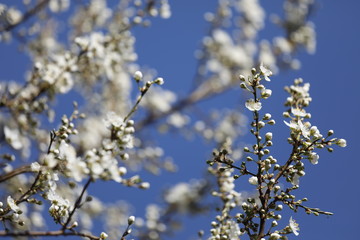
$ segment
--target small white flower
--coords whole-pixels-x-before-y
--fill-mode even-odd
[[[23,144],[21,140],[20,133],[18,130],[19,129],[12,129],[6,126],[5,125],[4,130],[5,138],[8,143],[15,149],[18,150],[22,148],[23,146]]]
[[[270,81],[269,75],[270,77],[272,74],[272,72],[267,68],[262,64],[264,63],[261,63],[260,68],[260,70],[266,81]]]
[[[293,186],[298,185],[299,185],[299,181],[300,175],[296,174],[292,177],[291,181],[292,185],[295,185]]]
[[[16,213],[20,210],[20,209],[15,202],[15,200],[10,196],[8,196],[7,201],[8,206]]]
[[[304,125],[300,119],[296,122],[292,121],[289,123],[285,121],[283,122],[288,126],[293,130],[296,130],[301,131],[302,135],[306,138],[309,139],[310,131],[308,127],[305,124]]]
[[[298,236],[299,235],[298,231],[300,230],[299,225],[292,217],[291,217],[290,216],[289,225],[291,229],[294,234],[294,235]]]
[[[306,112],[304,109],[295,108],[291,108],[291,111],[294,116],[303,117],[305,117],[307,113]]]
[[[316,126],[312,126],[310,129],[310,135],[316,137],[316,138],[320,138],[322,137],[322,133],[321,135],[320,132]]]
[[[298,125],[300,129],[302,134],[305,138],[309,139],[310,131],[308,127],[304,124],[303,124],[301,120],[298,120]]]
[[[261,102],[255,102],[254,99],[248,99],[245,104],[246,108],[251,111],[259,111],[262,107],[262,106]]]
[[[31,164],[31,170],[34,172],[39,172],[41,167],[39,163],[37,162],[35,162]]]
[[[318,164],[319,155],[315,153],[311,153],[309,160],[311,161],[311,163],[315,165]]]
[[[107,128],[111,129],[111,127],[119,128],[120,126],[124,124],[123,119],[114,112],[109,112],[108,114],[107,112],[107,117],[104,121],[106,125]]]
[[[294,130],[298,129],[298,124],[297,126],[296,122],[293,121],[289,122],[289,123],[284,120],[284,123],[289,127],[291,128],[289,129],[294,129]]]
[[[257,185],[258,184],[258,180],[256,176],[251,176],[253,177],[250,177],[248,181],[249,181],[249,183],[253,185]]]
[[[337,144],[338,146],[342,147],[346,147],[347,145],[347,143],[345,139],[338,139]]]

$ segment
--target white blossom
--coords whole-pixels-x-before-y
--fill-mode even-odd
[[[68,216],[70,207],[70,203],[68,199],[65,199],[59,195],[52,189],[50,189],[47,193],[47,198],[51,203],[52,204],[49,209],[50,215],[55,219],[62,218],[62,217],[66,218]]]
[[[292,121],[289,123],[285,121],[283,122],[293,130],[295,130],[301,132],[304,137],[308,139],[309,139],[310,135],[310,131],[306,125],[301,122],[303,121],[299,120],[297,122],[293,121]]]
[[[311,163],[315,165],[318,164],[319,155],[315,153],[311,153],[310,158]]]
[[[8,196],[7,199],[7,203],[8,205],[11,209],[12,210],[16,213],[19,211],[20,211],[20,209],[18,205],[16,204],[14,199],[10,196]]]
[[[257,185],[258,183],[258,178],[255,176],[251,176],[253,177],[250,177],[248,181],[249,181],[249,183],[253,185]]]
[[[68,9],[70,5],[70,0],[50,0],[49,5],[50,10],[53,12],[59,12],[64,11]]]
[[[168,123],[173,126],[177,128],[180,128],[185,126],[190,120],[188,116],[177,112],[172,114],[167,118],[167,123]]]
[[[296,173],[295,173],[293,177],[292,175],[291,181],[292,185],[297,186],[295,185],[299,185],[299,181],[300,175]]]
[[[109,112],[108,114],[107,112],[107,117],[104,121],[106,125],[107,128],[111,129],[113,127],[118,128],[122,125],[124,124],[123,119],[114,112]]]
[[[164,112],[168,111],[171,107],[171,105],[175,102],[177,98],[175,94],[172,92],[168,90],[166,90],[158,86],[155,85],[151,87],[146,96],[142,101],[140,104],[141,105],[150,109],[154,111],[163,112]]]
[[[262,107],[262,106],[261,102],[255,102],[254,99],[248,99],[245,104],[246,108],[251,111],[259,111]]]
[[[202,189],[203,183],[200,181],[196,181],[194,180],[190,183],[182,182],[177,184],[168,190],[164,197],[165,201],[169,204],[175,207],[177,207],[178,211],[185,213],[191,209],[192,204],[194,204],[200,197],[200,192],[198,192]]]
[[[75,181],[80,182],[82,181],[89,172],[89,170],[87,167],[85,162],[81,160],[81,158],[76,156],[76,152],[73,146],[69,145],[65,141],[61,141],[61,143],[59,147],[59,156],[61,159],[66,161],[66,174],[70,177],[74,178]]]
[[[291,111],[294,116],[299,117],[305,117],[306,115],[306,111],[303,109],[295,108],[291,108]]]
[[[265,80],[267,81],[271,81],[269,77],[270,76],[272,76],[272,72],[267,68],[262,64],[264,63],[261,63],[260,68],[260,70],[262,74],[263,75]]]
[[[290,216],[289,225],[291,229],[294,234],[294,235],[298,236],[299,235],[298,231],[300,230],[298,223],[296,223],[296,221],[291,217]]]
[[[41,168],[40,164],[37,162],[33,162],[31,165],[31,170],[34,172],[39,172]]]
[[[165,19],[166,19],[170,18],[172,14],[171,12],[170,3],[169,5],[168,0],[162,0],[161,3],[160,12],[160,16]]]
[[[4,132],[6,140],[14,149],[18,150],[22,148],[23,146],[22,139],[21,141],[20,132],[19,133],[18,129],[12,129],[6,126],[4,126]]]
[[[12,24],[16,24],[21,21],[23,16],[22,15],[21,11],[12,7],[7,10],[7,15],[8,21]]]

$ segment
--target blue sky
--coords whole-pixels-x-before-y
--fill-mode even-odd
[[[309,197],[308,205],[336,213],[330,217],[318,216],[320,217],[309,216],[301,212],[292,215],[300,225],[301,230],[298,239],[325,239],[329,240],[342,239],[354,239],[358,232],[360,209],[359,201],[360,193],[358,174],[360,167],[357,150],[360,145],[355,135],[360,134],[358,123],[360,117],[359,96],[360,83],[359,79],[360,33],[358,29],[360,2],[356,0],[341,1],[337,0],[329,1],[318,1],[318,8],[312,19],[316,26],[317,38],[317,49],[315,55],[300,54],[302,68],[298,71],[284,72],[273,77],[268,87],[273,90],[273,95],[268,101],[267,105],[278,123],[274,129],[274,139],[280,145],[273,147],[280,158],[287,156],[282,144],[287,144],[280,136],[286,136],[288,129],[282,122],[281,114],[283,110],[282,105],[286,97],[283,87],[292,83],[294,78],[301,77],[307,82],[311,83],[311,93],[313,100],[309,109],[312,114],[312,123],[318,126],[324,134],[328,129],[334,129],[336,137],[346,138],[348,144],[347,148],[337,148],[331,154],[324,150],[320,154],[319,164],[315,166],[309,165],[306,175],[301,181],[301,189],[298,193],[299,197]],[[200,45],[201,38],[207,31],[207,26],[203,18],[204,12],[214,10],[217,1],[199,0],[184,0],[180,1],[171,1],[173,16],[167,20],[155,20],[149,29],[135,29],[137,51],[139,55],[139,64],[155,68],[159,74],[164,77],[166,83],[164,87],[185,95],[190,87],[195,71],[196,61],[193,53]],[[163,173],[160,177],[152,179],[151,175],[145,175],[152,184],[153,188],[147,192],[130,191],[128,195],[131,201],[142,206],[134,214],[142,214],[145,199],[155,202],[160,199],[155,195],[171,184],[196,178],[201,178],[206,168],[205,162],[211,154],[212,147],[198,140],[190,142],[182,137],[171,134],[171,136],[159,136],[159,143],[180,167],[176,174]],[[25,67],[21,66],[13,45],[11,50],[5,45],[0,45],[1,59],[1,80],[22,79]],[[188,223],[185,230],[170,239],[185,239],[196,236],[197,231],[201,229],[208,230],[213,216],[208,215],[201,218],[185,218]],[[235,95],[244,93],[239,89],[237,93],[233,93],[225,98],[206,101],[203,106],[214,104],[218,106],[237,105],[240,98]],[[269,1],[261,1],[266,7],[266,12],[279,11],[279,0],[274,7]],[[104,186],[101,182],[100,188],[93,191],[106,193],[113,188],[113,184]],[[120,194],[109,197],[109,201],[124,196]],[[243,141],[252,141],[248,134]],[[272,32],[264,31],[264,37]],[[294,235],[289,239],[297,239]]]

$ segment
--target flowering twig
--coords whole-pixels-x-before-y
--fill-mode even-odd
[[[74,204],[73,208],[68,217],[66,222],[63,225],[62,230],[65,230],[68,226],[71,221],[72,217],[77,209],[81,206],[82,200],[83,197],[87,189],[92,181],[92,178],[89,178],[83,188],[81,193]]]

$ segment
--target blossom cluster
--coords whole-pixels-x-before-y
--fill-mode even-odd
[[[284,204],[296,213],[300,207],[307,213],[317,215],[324,214],[329,216],[333,213],[304,205],[308,198],[297,199],[293,191],[299,188],[299,178],[305,176],[306,158],[313,164],[318,164],[319,155],[313,150],[326,148],[332,153],[334,144],[342,147],[346,147],[346,139],[330,138],[335,132],[331,129],[324,138],[316,126],[312,126],[308,120],[312,115],[305,110],[312,100],[309,93],[310,83],[303,83],[303,79],[295,79],[294,84],[284,89],[290,94],[284,105],[290,109],[283,113],[283,117],[289,118],[290,122],[283,121],[290,130],[290,136],[287,141],[292,147],[289,157],[286,161],[277,160],[271,153],[273,132],[262,133],[267,126],[276,124],[270,113],[261,114],[262,102],[271,96],[272,91],[265,86],[265,82],[270,82],[272,72],[261,63],[258,69],[251,69],[252,75],[246,78],[242,75],[239,76],[241,82],[240,86],[251,94],[251,98],[246,101],[245,106],[252,114],[251,127],[250,131],[255,138],[255,143],[251,147],[245,147],[246,159],[239,164],[231,158],[231,146],[223,146],[221,151],[214,154],[214,158],[208,162],[211,170],[217,179],[219,190],[213,195],[222,197],[221,215],[216,216],[216,221],[212,223],[211,235],[210,239],[239,239],[239,236],[246,234],[251,239],[285,239],[286,235],[293,233],[299,236],[299,226],[291,216],[288,226],[282,229],[276,230],[279,221],[282,217],[281,212]],[[256,188],[254,194],[241,202],[235,201],[235,181],[249,175],[248,182]],[[283,179],[292,184],[290,185],[284,184]],[[265,225],[268,221],[272,221],[271,225]],[[224,182],[224,175],[229,178]],[[242,211],[240,211],[235,207],[241,207]],[[236,219],[235,229],[233,219]]]

